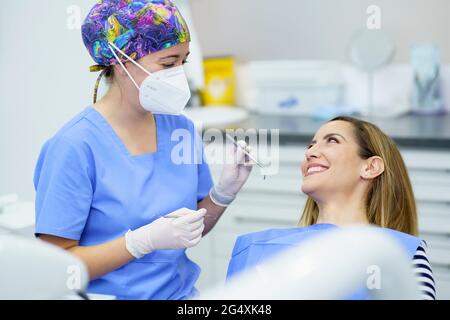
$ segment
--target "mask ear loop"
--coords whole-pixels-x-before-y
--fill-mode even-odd
[[[116,59],[127,74],[130,78],[138,90],[140,90],[140,87],[139,87],[134,79],[124,65],[117,55],[114,49],[116,50],[129,60],[132,63],[137,67],[150,76],[153,77],[153,74],[148,71],[139,64],[133,59],[120,49],[112,42],[108,42],[108,45],[111,51]]]
[[[111,46],[124,56],[132,63],[143,71],[149,75],[152,75],[149,71],[144,68],[133,59],[120,49],[112,42],[108,42],[108,43],[111,49]],[[118,59],[119,61],[120,63],[120,59]]]
[[[138,90],[140,90],[140,88],[136,82],[122,62],[119,58],[111,45],[113,45],[119,52],[125,56],[128,60],[133,61],[133,60],[119,49],[114,44],[110,43],[108,43],[108,45],[112,53],[123,69],[131,80]]]

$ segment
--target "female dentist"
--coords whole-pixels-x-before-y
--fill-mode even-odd
[[[113,295],[120,299],[191,299],[197,292],[194,286],[201,269],[186,256],[185,250],[197,244],[214,226],[228,205],[232,202],[250,174],[251,165],[244,164],[245,156],[240,148],[234,149],[236,162],[225,165],[218,183],[214,187],[208,166],[204,160],[203,147],[191,121],[180,114],[188,101],[190,93],[182,65],[189,54],[190,37],[187,25],[176,7],[168,0],[102,0],[93,6],[82,26],[83,41],[97,65],[91,71],[102,71],[96,83],[93,106],[88,107],[65,125],[55,136],[45,143],[38,159],[34,179],[36,191],[36,235],[42,239],[70,251],[86,263],[91,280],[88,292]],[[103,75],[109,79],[110,87],[105,96],[97,102],[97,89]],[[183,157],[174,151],[179,147],[178,132],[187,133],[183,135]]]

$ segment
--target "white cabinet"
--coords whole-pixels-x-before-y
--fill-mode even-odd
[[[269,176],[264,180],[256,166],[249,180],[235,201],[228,209],[213,231],[207,235],[200,246],[190,250],[189,255],[202,267],[202,273],[197,287],[201,290],[224,281],[232,250],[237,236],[246,233],[271,228],[296,226],[301,215],[306,198],[301,192],[300,161],[303,157],[306,145],[280,147],[280,169],[277,175]],[[450,299],[450,152],[426,150],[404,149],[402,153],[408,168],[417,201],[419,217],[419,225],[421,237],[427,241],[429,247],[428,252],[430,261],[433,266],[438,294],[438,298]],[[216,182],[218,178],[221,167],[216,165],[210,167]]]
[[[419,217],[419,226],[421,237],[428,243],[428,256],[434,272],[437,290],[437,297],[443,299],[450,299],[450,151],[415,150],[409,149],[402,151],[411,179],[416,198]]]

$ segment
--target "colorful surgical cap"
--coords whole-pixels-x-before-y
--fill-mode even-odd
[[[169,48],[178,44],[190,41],[190,34],[186,23],[175,5],[170,0],[99,0],[88,14],[82,26],[82,33],[83,41],[90,54],[99,66],[108,66],[118,64],[107,43],[112,42],[126,54],[135,60],[154,52]],[[121,59],[121,54],[117,53]]]

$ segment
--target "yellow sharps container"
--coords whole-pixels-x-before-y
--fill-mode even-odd
[[[235,92],[236,88],[235,73],[235,62],[234,58],[230,56],[224,57],[213,57],[204,59],[205,81],[205,87],[202,91],[202,98],[204,106],[235,106]]]

